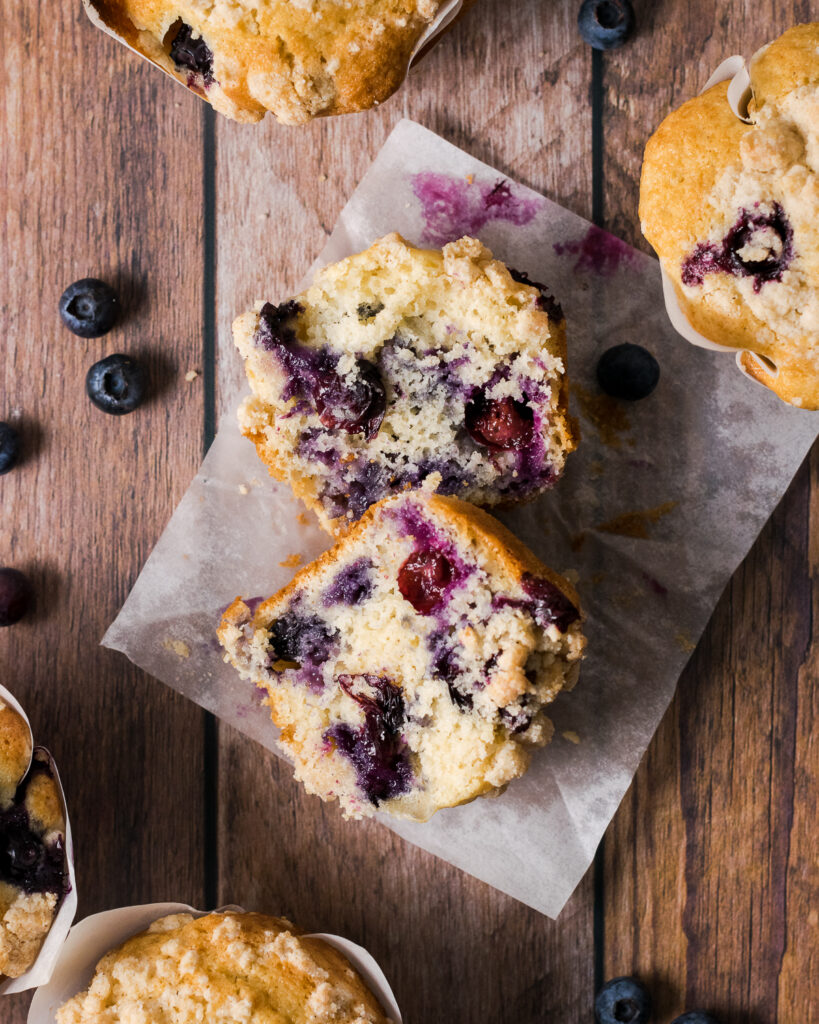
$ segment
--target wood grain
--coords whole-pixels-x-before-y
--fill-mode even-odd
[[[202,383],[187,384],[183,373],[201,361],[201,105],[181,89],[166,94],[156,88],[156,74],[90,25],[79,4],[19,5],[4,11],[0,31],[4,65],[0,119],[4,179],[0,207],[5,234],[0,276],[2,351],[0,355],[0,417],[21,423],[26,461],[0,480],[0,561],[30,572],[37,594],[37,614],[0,633],[0,678],[25,703],[38,741],[48,746],[57,759],[69,803],[76,851],[80,917],[111,906],[171,898],[200,902],[203,895],[203,713],[99,644],[201,457]],[[84,393],[85,370],[95,361],[117,350],[139,355],[149,368],[154,398],[128,417],[110,417],[93,407]],[[104,339],[80,340],[63,328],[56,309],[61,292],[71,281],[92,274],[117,284],[128,316]],[[29,994],[0,1000],[3,1024],[23,1024]]]
[[[635,971],[652,984],[660,1022],[692,1007],[709,1008],[723,1023],[819,1020],[819,919],[811,907],[819,882],[814,843],[819,782],[817,748],[816,647],[812,630],[817,597],[816,477],[819,449],[815,449],[727,590],[679,686],[678,693],[604,842],[604,971],[607,977]],[[649,134],[669,110],[701,89],[716,64],[731,52],[750,54],[794,23],[809,19],[808,3],[721,4],[664,2],[643,6],[638,38],[626,49],[604,57],[605,225],[635,244],[642,244],[635,216],[642,148]]]
[[[708,1006],[727,1024],[813,1024],[819,1012],[819,930],[817,865],[819,658],[812,627],[819,616],[819,451],[814,451],[724,596],[604,843],[595,884],[590,871],[557,922],[552,922],[369,823],[348,823],[293,782],[289,767],[224,725],[213,749],[200,711],[97,644],[196,468],[215,410],[206,386],[215,374],[218,410],[225,413],[242,374],[230,340],[229,322],[256,297],[286,297],[318,252],[345,202],[397,120],[408,115],[477,156],[586,217],[595,209],[608,227],[644,249],[635,213],[642,145],[666,111],[697,90],[723,55],[751,50],[811,13],[809,0],[709,3],[704,0],[639,0],[637,39],[594,64],[575,31],[577,0],[483,0],[429,53],[399,93],[379,109],[294,129],[269,121],[252,128],[217,119],[198,100],[92,28],[77,5],[19,5],[0,22],[4,64],[0,134],[6,255],[0,274],[2,330],[0,418],[20,421],[28,453],[22,467],[0,479],[0,562],[29,570],[39,591],[37,615],[0,634],[2,678],[28,706],[38,737],[55,751],[66,785],[77,847],[81,916],[104,907],[161,899],[228,902],[289,915],[306,927],[343,933],[371,948],[391,978],[407,1022],[589,1022],[596,979],[635,970],[652,983],[661,1023],[693,1004]],[[140,354],[150,366],[155,398],[133,415],[116,420],[93,409],[82,392],[89,364],[115,350]],[[55,313],[58,295],[71,280],[91,273],[117,281],[131,315],[105,339],[83,342],[64,331]],[[23,1024],[29,996],[2,999],[3,1024]],[[188,368],[204,371],[192,384],[183,380]]]

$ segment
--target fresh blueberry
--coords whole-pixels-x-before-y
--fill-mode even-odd
[[[578,26],[581,36],[592,48],[606,50],[622,46],[632,33],[636,21],[631,0],[583,0],[578,15]]]
[[[192,27],[182,22],[170,46],[170,56],[176,65],[202,75],[207,85],[213,81],[213,54],[202,36],[194,38]]]
[[[465,407],[465,426],[472,439],[478,444],[491,450],[521,449],[527,447],[532,441],[534,430],[534,414],[530,407],[508,396],[501,399],[488,399],[483,392],[478,392]]]
[[[659,364],[652,354],[642,346],[630,343],[623,343],[607,350],[600,358],[597,365],[597,380],[603,391],[614,398],[635,401],[647,397],[657,386],[660,375]]]
[[[419,614],[428,615],[440,604],[454,576],[453,566],[443,553],[435,550],[425,549],[414,553],[405,560],[398,573],[398,586],[402,595],[415,609]]]
[[[0,627],[10,626],[20,620],[28,611],[32,603],[33,592],[29,580],[23,573],[16,569],[5,567],[0,567]]]
[[[121,415],[129,413],[136,409],[144,399],[147,381],[143,366],[126,354],[113,354],[92,365],[86,376],[86,393],[97,408],[114,415]]]
[[[16,429],[6,422],[0,422],[0,475],[7,473],[17,464],[20,450],[20,442],[19,435]]]
[[[648,992],[640,982],[630,977],[620,977],[607,982],[598,993],[595,999],[595,1014],[598,1024],[645,1024],[649,1019],[651,1011],[651,1001]]]
[[[711,1015],[702,1011],[688,1011],[676,1018],[671,1024],[719,1024],[719,1022]]]
[[[93,278],[86,278],[73,283],[63,293],[59,302],[59,312],[65,326],[75,334],[83,338],[99,337],[108,332],[115,324],[119,311],[119,301],[116,291],[104,282]]]

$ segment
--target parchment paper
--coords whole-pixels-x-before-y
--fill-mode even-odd
[[[361,249],[392,229],[414,242],[438,244],[468,231],[478,235],[502,260],[550,286],[566,312],[574,412],[580,417],[583,439],[556,488],[543,499],[500,517],[557,570],[574,572],[587,617],[588,651],[576,689],[553,703],[554,738],[534,759],[531,770],[498,798],[440,812],[427,824],[383,821],[401,836],[546,914],[556,916],[581,878],[674,692],[676,682],[722,591],[780,498],[816,436],[819,419],[787,406],[765,389],[737,374],[733,362],[687,344],[676,335],[665,314],[658,263],[558,206],[515,183],[407,119],[397,126],[344,210],[316,266]],[[302,508],[283,486],[269,480],[251,445],[227,416],[207,457],[103,642],[273,750],[274,731],[254,689],[223,663],[213,634],[222,609],[237,595],[270,595],[292,576],[291,554],[309,560],[330,544],[318,527],[297,521]],[[661,366],[660,384],[649,398],[632,404],[603,399],[595,382],[596,359],[609,345],[637,341],[654,352]]]
[[[54,1024],[57,1009],[89,984],[97,964],[104,954],[147,928],[160,918],[174,914],[189,913],[198,918],[209,913],[181,903],[156,903],[111,909],[87,917],[72,928],[61,950],[50,981],[39,988],[30,1005],[26,1024]],[[368,951],[344,937],[321,933],[304,937],[322,939],[341,953],[352,963],[394,1024],[402,1024],[402,1019],[392,990],[382,970]],[[243,912],[243,908],[230,905],[220,908],[217,912],[232,910]]]
[[[30,721],[23,707],[10,691],[0,684],[0,702],[10,706],[20,714],[28,727],[32,748],[32,761],[35,755],[46,760],[59,792],[65,823],[64,841],[65,855],[65,868],[68,876],[69,890],[62,899],[50,928],[34,962],[29,969],[17,978],[3,978],[0,982],[0,995],[12,994],[28,990],[48,982],[76,913],[78,899],[75,874],[72,834],[64,793],[57,767],[51,754],[46,748],[34,745]]]

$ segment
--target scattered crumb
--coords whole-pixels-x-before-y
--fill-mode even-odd
[[[696,645],[692,640],[688,633],[681,631],[675,636],[675,641],[682,651],[689,653],[695,649]]]
[[[468,174],[465,179],[467,183],[471,185],[474,181],[474,175],[472,174]]]
[[[261,486],[261,481],[258,477],[253,477],[249,482],[251,486]]]
[[[579,572],[573,568],[563,570],[562,576],[575,586],[577,586],[579,582]]]
[[[299,512],[296,518],[299,523],[303,525],[309,525],[309,517],[303,512]]]
[[[199,375],[199,371],[195,369],[191,369],[186,372],[185,377],[186,382],[191,382],[195,380]]]
[[[593,460],[590,465],[589,472],[589,476],[593,479],[598,479],[604,474],[605,466],[602,460]]]
[[[242,483],[238,485],[238,492],[242,495],[246,495],[250,493],[250,489],[246,483]]]
[[[571,536],[570,539],[570,544],[571,550],[575,552],[580,550],[585,541],[586,535],[585,531],[581,531],[581,532]]]
[[[190,559],[190,555],[184,552],[182,556],[183,560],[188,560]]]
[[[819,911],[814,909],[809,912],[808,917],[808,922],[810,925],[815,927],[819,922]]]
[[[327,175],[322,173],[318,175],[318,181],[323,182],[327,180]]]
[[[190,648],[184,641],[167,638],[163,643],[164,648],[174,653],[181,658],[188,658],[190,655]]]
[[[669,501],[653,508],[623,514],[596,526],[595,530],[640,539],[647,539],[649,535],[648,526],[657,522],[676,507],[677,501]]]
[[[619,448],[623,439],[620,435],[630,430],[631,425],[623,403],[602,393],[593,393],[573,382],[572,391],[580,406],[581,415],[593,426],[602,442],[614,448]],[[629,439],[628,443],[633,446],[633,440]]]
[[[602,572],[596,572],[591,578],[591,582],[596,585],[600,584],[606,579],[606,574]]]
[[[562,736],[567,740],[572,743],[576,745],[580,743],[580,738],[576,731],[571,730],[567,730],[562,732]]]
[[[258,219],[268,219],[270,218],[270,214],[269,210],[258,214]]]
[[[287,568],[293,568],[299,565],[302,561],[302,556],[300,553],[296,553],[289,556],[278,564],[281,566]]]

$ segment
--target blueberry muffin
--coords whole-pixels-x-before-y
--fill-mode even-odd
[[[756,53],[749,66],[753,95],[749,109],[750,125],[733,114],[727,98],[728,82],[719,83],[668,116],[647,144],[641,182],[640,213],[644,235],[654,247],[676,291],[681,308],[693,327],[711,341],[742,350],[742,367],[787,402],[808,409],[819,409],[819,55],[819,23],[799,25]]]
[[[60,902],[68,889],[64,843],[65,823],[60,793],[49,767],[48,758],[38,748],[32,753],[30,733],[25,721],[14,709],[0,701],[0,975],[18,977],[31,967],[50,928]]]
[[[323,269],[310,289],[281,305],[263,304],[234,321],[234,335],[253,393],[240,407],[239,424],[275,477],[287,482],[330,532],[341,536],[374,502],[408,487],[426,487],[486,506],[529,498],[555,483],[575,442],[567,408],[565,323],[559,307],[543,288],[504,266],[476,239],[465,237],[439,251],[415,249],[395,233],[381,239],[364,252]]]
[[[298,573],[289,585],[259,606],[255,613],[239,598],[228,608],[217,633],[231,663],[266,693],[274,722],[281,728],[281,744],[294,761],[296,778],[325,800],[338,799],[347,817],[366,817],[379,808],[397,816],[424,821],[440,808],[457,805],[501,788],[527,770],[533,748],[547,743],[553,729],[543,710],[561,690],[574,685],[584,644],[578,598],[568,582],[545,567],[493,517],[457,499],[410,491],[377,503],[336,546]]]
[[[301,124],[318,116],[345,113],[369,108],[388,98],[403,81],[412,50],[440,8],[442,0],[244,0],[92,0],[102,22],[136,49],[211,103],[216,110],[240,122],[260,121],[269,110],[284,124]]]
[[[132,1024],[149,1021],[153,1024],[370,1024],[390,1024],[376,1000],[347,959],[322,940],[302,936],[287,920],[258,914],[227,911],[197,918],[185,913],[159,919],[148,930],[133,937],[100,959],[89,987],[56,1010],[57,1024]]]

